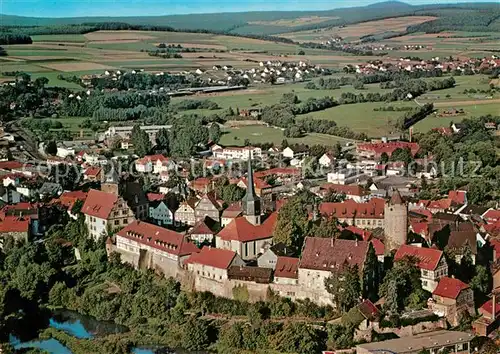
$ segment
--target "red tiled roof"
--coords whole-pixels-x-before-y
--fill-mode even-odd
[[[195,189],[203,189],[205,188],[212,182],[211,179],[205,177],[201,177],[194,180],[189,183],[190,188]]]
[[[448,240],[447,246],[448,248],[460,251],[467,245],[469,246],[473,254],[477,254],[477,233],[474,231],[451,231]]]
[[[345,229],[350,231],[353,233],[362,237],[364,241],[367,241],[371,239],[372,233],[372,232],[363,229],[355,226],[354,225],[350,225],[346,227],[345,228]]]
[[[265,181],[260,178],[256,177],[255,178],[255,173],[253,179],[255,188],[260,189],[265,189],[273,187],[270,185]],[[244,183],[245,187],[245,189],[248,184],[247,179],[244,177],[243,177],[237,182],[239,183],[240,181]]]
[[[449,277],[444,277],[440,279],[438,284],[436,288],[433,292],[433,295],[439,296],[452,299],[456,299],[462,290],[469,288],[469,285],[461,281],[461,280]]]
[[[361,314],[367,319],[371,321],[375,320],[379,318],[380,318],[380,312],[376,306],[368,299],[367,299],[358,305],[358,309]]]
[[[101,168],[97,167],[91,167],[87,169],[86,169],[84,173],[87,176],[97,176],[101,172]]]
[[[385,247],[381,240],[376,238],[374,238],[370,240],[371,243],[374,248],[375,252],[377,256],[380,256],[385,254]]]
[[[490,299],[480,307],[480,310],[490,315],[490,317],[493,311],[493,301],[494,300]],[[500,296],[497,296],[496,299],[496,307],[495,305],[496,318],[500,313]]]
[[[466,200],[466,191],[449,191],[448,195],[448,199],[457,204],[465,204]]]
[[[490,239],[489,241],[492,247],[493,247],[495,259],[493,260],[494,262],[499,260],[500,258],[500,240],[496,239]]]
[[[298,279],[298,272],[299,258],[290,257],[282,256],[278,256],[274,276],[279,277]]]
[[[2,169],[9,170],[22,168],[24,165],[24,164],[18,161],[0,161],[0,169]]]
[[[414,233],[424,236],[426,236],[429,234],[428,223],[426,222],[412,222],[410,225]]]
[[[342,194],[354,196],[363,196],[367,194],[365,190],[362,186],[358,185],[343,185],[331,183],[325,183],[320,186],[321,189],[330,190],[331,190],[338,194]]]
[[[164,194],[158,193],[147,193],[147,199],[151,202],[155,201],[159,201],[164,200],[165,196]]]
[[[500,219],[500,210],[490,209],[489,209],[482,215],[483,219],[484,219],[489,222],[499,221]]]
[[[341,219],[346,218],[352,218],[356,216],[358,218],[363,218],[384,219],[384,209],[385,201],[380,198],[372,198],[369,202],[363,203],[358,203],[352,200],[348,200],[338,203],[321,203],[319,206],[319,210],[320,214]]]
[[[494,236],[495,235],[500,234],[500,220],[496,222],[491,224],[486,224],[482,225],[483,229],[490,234]]]
[[[4,208],[2,210],[6,212],[8,211],[15,210],[34,210],[38,209],[38,205],[36,203],[22,202],[18,202],[20,203],[5,205]]]
[[[242,214],[242,207],[241,202],[235,202],[230,205],[223,211],[222,216],[224,218],[234,218]]]
[[[197,222],[189,232],[189,234],[194,235],[208,234],[212,234],[213,235],[214,233],[206,224],[204,221],[205,220],[201,220]]]
[[[185,264],[199,264],[216,268],[223,269],[228,269],[231,264],[236,256],[236,253],[230,250],[221,249],[204,246],[199,253],[194,253],[186,260]]]
[[[432,219],[433,215],[431,211],[424,209],[413,209],[409,211],[413,214],[417,214],[420,215],[428,221],[432,221]]]
[[[29,229],[30,219],[29,217],[9,216],[5,216],[0,222],[0,233],[17,232],[28,232]]]
[[[277,213],[273,213],[260,225],[253,225],[243,216],[237,217],[234,219],[216,235],[222,238],[221,239],[226,241],[233,240],[242,242],[246,242],[263,239],[270,238],[272,237],[274,228],[277,218]]]
[[[219,159],[215,160],[206,160],[204,161],[204,165],[206,168],[221,167],[225,166],[227,163],[227,161],[223,159]]]
[[[73,206],[74,203],[78,200],[85,201],[87,197],[87,193],[83,191],[65,191],[58,199],[58,201],[63,205],[69,208]]]
[[[453,134],[453,130],[451,128],[447,127],[438,127],[431,130],[436,131],[442,135],[449,136]]]
[[[254,173],[254,177],[261,178],[273,175],[282,176],[294,176],[301,175],[301,169],[297,168],[290,167],[287,167],[283,168],[274,168],[262,171],[259,171]]]
[[[148,223],[136,220],[118,232],[117,235],[160,250],[179,256],[189,255],[193,253],[199,252],[199,250],[194,243],[189,242],[182,234]]]
[[[330,271],[333,269],[342,267],[346,261],[351,266],[357,265],[360,271],[362,270],[368,249],[369,242],[328,238],[306,237],[302,253],[302,257],[300,263],[300,268]]]
[[[157,163],[157,162],[159,159],[162,163],[167,162],[170,160],[166,157],[160,154],[155,154],[157,155],[149,155],[135,161],[136,164],[140,164],[143,165],[149,163],[147,162]]]
[[[419,143],[413,143],[405,142],[397,141],[399,142],[375,143],[363,143],[357,145],[357,149],[363,151],[371,151],[377,154],[387,153],[390,156],[396,149],[401,148],[401,149],[408,148],[411,150],[412,155],[415,155],[420,149]]]
[[[418,262],[417,266],[422,269],[429,270],[435,270],[438,265],[441,258],[442,258],[443,252],[439,250],[431,248],[426,248],[407,245],[400,246],[395,255],[394,260],[398,261],[402,259],[406,256],[411,256],[417,258]]]
[[[118,196],[114,194],[92,189],[91,189],[88,194],[87,198],[82,208],[82,213],[90,216],[97,217],[103,219],[107,219],[109,216],[118,199]]]
[[[450,208],[452,204],[452,200],[448,198],[444,198],[446,199],[443,199],[431,201],[429,203],[427,206],[428,209],[442,210],[446,210]]]

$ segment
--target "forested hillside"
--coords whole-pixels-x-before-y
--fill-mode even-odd
[[[429,15],[439,17],[438,20],[412,27],[411,31],[437,31],[453,29],[457,27],[464,28],[482,28],[489,31],[498,30],[498,19],[500,15],[498,3],[473,3],[424,5],[414,6],[396,1],[389,1],[368,6],[337,9],[322,11],[282,11],[227,13],[174,15],[134,17],[86,17],[64,18],[39,18],[5,15],[0,15],[2,26],[30,27],[28,35],[55,33],[67,33],[68,27],[78,32],[71,33],[84,33],[92,30],[92,25],[67,27],[65,32],[61,29],[61,25],[75,25],[105,23],[125,23],[131,26],[137,26],[141,29],[155,28],[159,30],[168,30],[172,28],[179,30],[203,30],[239,34],[269,35],[338,26],[386,18],[417,15]],[[316,19],[311,22],[311,17]]]

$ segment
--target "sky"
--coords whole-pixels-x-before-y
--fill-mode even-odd
[[[197,13],[207,13],[253,11],[261,11],[282,10],[286,11],[299,10],[326,10],[343,7],[362,6],[378,2],[377,0],[358,0],[354,1],[344,0],[312,0],[306,1],[294,0],[189,0],[0,0],[0,13],[4,14],[35,17],[67,17],[90,16],[130,16],[163,15]],[[456,0],[411,0],[406,2],[414,5],[432,3],[456,3]],[[486,0],[470,0],[467,2],[478,2]]]

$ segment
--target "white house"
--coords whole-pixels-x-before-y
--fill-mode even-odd
[[[441,278],[448,276],[448,266],[442,251],[432,248],[425,248],[409,245],[401,245],[394,256],[394,261],[398,261],[407,256],[415,257],[418,261],[417,266],[421,272],[421,276],[422,288],[432,293],[436,288]]]
[[[290,158],[290,159],[304,157],[308,155],[308,153],[306,149],[304,148],[297,148],[293,149],[289,147],[286,147],[282,152],[283,157]]]
[[[61,147],[57,147],[57,152],[56,154],[58,157],[65,158],[68,156],[74,156],[76,153],[74,148],[64,147],[66,146],[59,146]]]
[[[212,148],[213,157],[216,159],[222,159],[229,160],[233,159],[244,160],[248,159],[249,156],[253,159],[262,157],[262,152],[261,148],[248,146],[246,147],[229,147],[223,148],[218,146]]]
[[[278,284],[289,285],[298,285],[298,274],[299,258],[289,257],[285,256],[281,256],[277,258],[277,262],[275,267],[274,278],[274,283]]]
[[[235,252],[227,250],[204,246],[199,253],[193,253],[186,261],[189,271],[196,275],[195,280],[195,287],[197,287],[197,283],[200,278],[210,279],[217,282],[223,282],[228,280],[228,269],[232,266],[244,266],[244,263],[240,256]]]
[[[175,168],[175,163],[166,157],[160,154],[155,155],[149,155],[135,161],[135,166],[137,171],[143,173],[151,173],[160,174],[166,172]]]
[[[328,153],[323,154],[318,161],[319,165],[325,167],[331,167],[335,161],[335,157],[330,153],[326,152]]]

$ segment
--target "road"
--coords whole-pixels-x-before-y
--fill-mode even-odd
[[[20,147],[22,146],[22,150],[32,159],[37,160],[41,160],[45,161],[46,159],[38,150],[38,146],[37,142],[32,139],[21,127],[19,127],[16,121],[6,123],[7,130],[15,137],[16,145]]]

